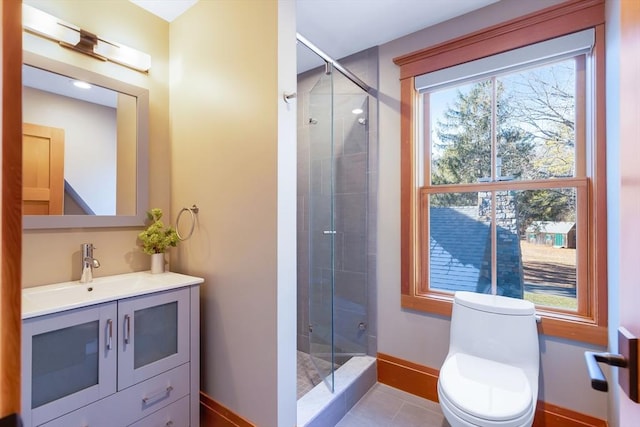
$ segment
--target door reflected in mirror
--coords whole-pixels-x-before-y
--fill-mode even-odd
[[[137,97],[25,64],[23,70],[23,209],[25,215],[90,215],[109,216],[118,215],[131,216],[136,215],[137,117]]]

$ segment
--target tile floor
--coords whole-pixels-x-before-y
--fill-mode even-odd
[[[449,427],[449,423],[445,420],[438,404],[377,382],[365,395],[340,421],[335,427]]]

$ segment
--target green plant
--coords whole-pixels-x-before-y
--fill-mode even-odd
[[[149,254],[164,253],[168,247],[175,247],[179,241],[177,233],[174,227],[170,226],[165,226],[161,219],[163,214],[161,209],[157,208],[147,211],[147,218],[151,223],[147,228],[147,229],[138,234],[138,238],[142,241],[142,248],[145,253]]]

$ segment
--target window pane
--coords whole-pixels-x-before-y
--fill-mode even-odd
[[[576,277],[576,202],[577,193],[575,188],[547,189],[509,192],[517,211],[517,232],[519,236],[521,262],[516,255],[500,249],[500,239],[498,246],[498,288],[509,286],[508,274],[515,275],[516,269],[521,268],[524,281],[524,298],[542,306],[571,310],[577,310]],[[500,236],[500,217],[498,208],[496,219]],[[507,194],[507,192],[497,192],[498,200]]]
[[[430,128],[428,133],[431,147],[431,181],[433,185],[445,184],[474,183],[491,177],[491,124],[492,82],[488,80],[453,87],[429,93],[429,120]]]
[[[429,254],[430,258],[429,269],[429,287],[433,290],[453,292],[459,290],[486,292],[491,292],[491,252],[490,227],[491,205],[490,198],[483,197],[483,193],[473,192],[471,193],[458,193],[434,194],[429,196]]]
[[[543,179],[575,176],[576,76],[576,59],[571,59],[505,75],[497,79],[497,164],[496,175],[500,180],[523,179]]]
[[[497,265],[496,272],[497,294],[515,298],[523,298],[524,294],[523,283],[523,261],[521,255],[520,242],[518,230],[518,218],[517,214],[519,205],[516,191],[500,191],[496,193],[495,210],[496,232],[496,255]]]
[[[492,240],[495,240],[496,273],[496,294],[529,300],[540,306],[571,310],[577,310],[576,267],[576,201],[577,193],[574,187],[520,191],[499,191],[495,193],[495,215],[493,210],[492,192],[478,192],[433,194],[429,196],[429,289],[450,292],[462,290],[491,294],[492,272]],[[491,225],[492,216],[495,216],[496,230],[495,239],[492,234]]]

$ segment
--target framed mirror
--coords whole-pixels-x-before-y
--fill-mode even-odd
[[[148,90],[86,70],[25,51],[23,70],[23,228],[28,229],[139,226],[144,224],[148,207],[148,131],[149,103]]]

